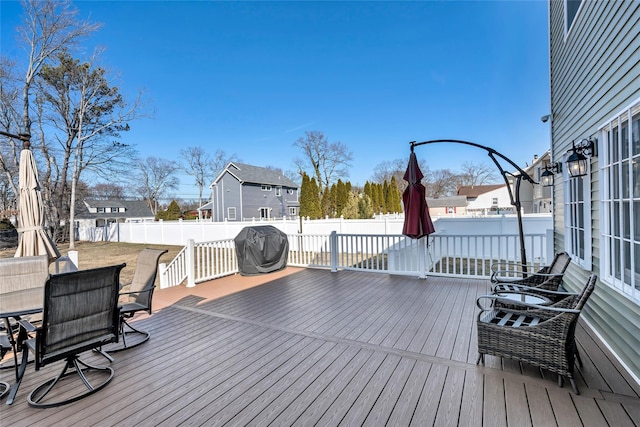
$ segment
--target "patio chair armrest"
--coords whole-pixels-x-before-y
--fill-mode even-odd
[[[32,333],[35,332],[40,328],[38,328],[32,324],[26,319],[20,319],[16,322],[28,333]]]
[[[526,278],[522,277],[511,277],[513,276],[498,277],[498,273],[504,273],[510,271],[501,271],[494,273],[491,277],[491,282],[495,284],[496,283],[509,283],[515,281],[520,281]],[[561,279],[565,274],[551,274],[535,272],[531,273],[527,273],[526,279],[539,278],[544,280],[556,277]]]
[[[517,283],[517,292],[528,293],[532,294],[547,295],[550,297],[560,297],[577,296],[578,294],[570,292],[564,291],[555,291],[542,288],[523,285]],[[511,289],[503,287],[510,284],[507,282],[498,282],[492,288],[492,292],[497,293],[502,291],[511,292],[515,292]]]
[[[501,302],[506,305],[511,306],[521,306],[523,311],[530,308],[544,308],[546,307],[519,301],[517,301],[503,297],[499,295],[493,295],[489,294],[478,297],[476,303],[477,307],[482,311],[494,310],[494,302]],[[491,300],[490,305],[484,306],[480,300]],[[512,311],[518,311],[518,309],[509,309]]]
[[[128,295],[137,295],[147,293],[152,291],[152,289],[147,289],[145,290],[133,291],[129,291],[123,292],[121,290],[118,294],[119,296]]]

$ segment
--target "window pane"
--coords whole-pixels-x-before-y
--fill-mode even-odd
[[[628,123],[628,119],[625,117],[621,127],[621,159],[629,159],[629,146]]]
[[[635,260],[634,265],[635,289],[640,290],[640,243],[638,243],[634,245],[635,252],[634,255]]]
[[[622,173],[621,177],[622,191],[622,198],[629,198],[629,187],[628,183],[629,177],[629,162],[630,161],[626,160],[622,162]]]
[[[614,264],[614,270],[613,274],[617,279],[621,279],[621,258],[619,241],[618,240],[614,240],[614,255],[612,259],[612,264]]]
[[[620,218],[619,203],[615,202],[613,204],[613,214],[611,219],[612,225],[612,234],[615,236],[620,236]]]
[[[585,236],[584,229],[580,229],[578,232],[578,245],[579,245],[578,249],[579,257],[584,260],[585,254],[585,244],[584,239],[585,241]]]
[[[618,128],[617,126],[613,128],[611,142],[611,151],[612,149],[611,158],[611,162],[615,162],[619,161],[619,148],[618,144],[619,140],[618,135]]]
[[[640,113],[633,116],[632,123],[632,133],[633,145],[632,147],[633,155],[637,155],[640,154]]]
[[[625,263],[624,264],[624,282],[627,284],[631,284],[631,250],[631,246],[629,242],[624,242]]]
[[[619,187],[619,166],[620,165],[616,164],[612,166],[612,175],[611,179],[612,185],[612,198],[614,199],[618,199],[620,198]]]
[[[634,216],[633,214],[634,222],[634,239],[636,242],[640,242],[640,201],[635,201],[634,204]],[[640,264],[638,264],[639,268],[640,270]]]
[[[630,239],[630,220],[631,222],[630,215],[630,204],[628,201],[624,201],[626,202],[623,202],[623,234],[625,239]]]
[[[633,173],[632,179],[633,184],[633,197],[637,198],[640,197],[640,157],[634,158],[632,174]]]

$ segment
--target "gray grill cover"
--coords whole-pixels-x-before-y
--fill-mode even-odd
[[[286,234],[272,226],[253,226],[243,228],[235,238],[236,253],[239,271],[243,276],[250,276],[273,272],[281,270],[285,268],[287,264],[289,246]]]

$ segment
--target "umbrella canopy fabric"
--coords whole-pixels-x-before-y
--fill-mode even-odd
[[[404,214],[405,214],[403,230],[403,234],[414,239],[419,239],[432,233],[435,231],[429,212],[425,196],[425,188],[421,183],[423,175],[419,167],[415,153],[412,150],[406,172],[405,173],[403,179],[409,183],[403,194]]]
[[[59,258],[60,254],[57,248],[46,233],[44,229],[44,209],[38,176],[34,158],[30,149],[23,149],[20,156],[19,179],[19,213],[18,217],[19,223],[19,242],[15,257],[27,256],[48,255],[50,261]]]

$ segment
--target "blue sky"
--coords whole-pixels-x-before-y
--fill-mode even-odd
[[[291,144],[309,130],[322,130],[330,140],[345,143],[354,155],[349,181],[361,185],[372,176],[374,167],[383,161],[409,157],[409,140],[461,139],[492,147],[522,166],[549,148],[549,123],[543,124],[539,118],[549,112],[547,17],[546,1],[334,2],[85,1],[75,3],[83,15],[104,26],[85,43],[89,53],[94,46],[103,46],[102,64],[115,72],[122,92],[132,100],[143,89],[147,111],[154,117],[135,121],[122,141],[136,146],[141,155],[177,159],[180,148],[199,145],[213,153],[218,147],[250,164],[294,170],[293,160],[302,154]],[[464,161],[491,163],[485,152],[472,147],[438,143],[415,149],[419,159],[425,159],[431,169],[458,169]],[[18,2],[1,1],[1,49],[3,56],[16,56],[14,30],[22,11]],[[196,198],[197,191],[187,176],[181,176],[181,197]]]

